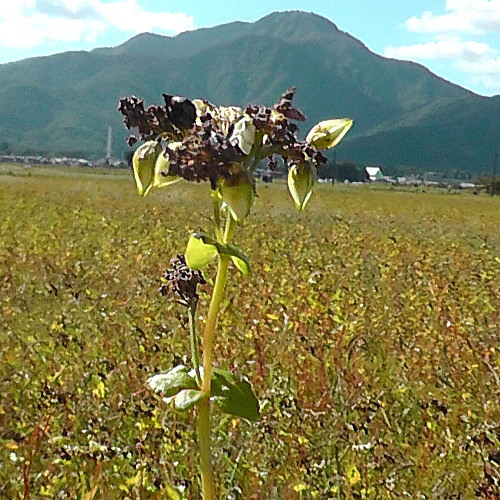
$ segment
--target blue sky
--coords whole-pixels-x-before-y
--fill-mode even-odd
[[[483,95],[500,94],[500,0],[348,0],[266,1],[256,0],[241,2],[224,0],[175,2],[167,0],[0,0],[0,64],[35,56],[46,55],[69,50],[89,50],[96,47],[119,45],[137,33],[147,31],[171,36],[186,30],[212,26],[237,20],[253,22],[271,12],[296,9],[315,12],[328,18],[340,28],[364,42],[372,51],[385,56],[420,62],[440,76]]]

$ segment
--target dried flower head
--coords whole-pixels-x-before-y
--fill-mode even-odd
[[[249,105],[245,108],[216,106],[207,101],[163,94],[164,105],[144,107],[144,101],[134,96],[121,99],[118,108],[123,115],[126,127],[137,130],[142,140],[149,144],[149,149],[156,151],[161,161],[155,162],[153,157],[146,163],[141,156],[135,159],[134,170],[135,178],[142,180],[138,191],[144,196],[153,187],[160,187],[173,183],[177,178],[195,182],[208,181],[213,191],[228,186],[235,188],[242,182],[255,188],[254,172],[259,163],[267,158],[271,169],[277,168],[276,156],[281,156],[286,166],[291,170],[303,172],[309,169],[313,181],[315,171],[326,162],[326,157],[318,150],[334,147],[343,137],[352,125],[352,119],[339,119],[322,122],[314,127],[303,142],[297,138],[298,127],[293,121],[304,121],[306,116],[292,105],[296,88],[292,87],[284,92],[273,107]],[[135,135],[128,139],[130,145],[135,142]],[[162,182],[161,176],[167,177],[168,181]],[[289,184],[295,182],[294,176]],[[156,141],[158,148],[151,142]],[[312,187],[312,181],[306,184]]]
[[[164,296],[170,293],[174,293],[179,303],[187,307],[196,305],[199,297],[197,291],[197,285],[207,284],[200,270],[191,270],[186,264],[185,258],[183,254],[179,254],[170,260],[170,268],[165,272],[164,277],[165,282],[160,287],[158,291]]]

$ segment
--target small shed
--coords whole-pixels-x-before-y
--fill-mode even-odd
[[[376,181],[381,179],[384,177],[380,167],[366,167],[365,170],[365,175],[366,181]]]

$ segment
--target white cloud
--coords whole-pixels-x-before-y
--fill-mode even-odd
[[[500,0],[446,0],[445,14],[435,14],[429,11],[425,11],[418,17],[414,16],[408,19],[405,24],[408,31],[418,33],[430,35],[431,40],[421,43],[396,47],[387,47],[384,52],[385,56],[393,58],[417,61],[439,60],[443,62],[449,62],[457,69],[467,74],[470,81],[492,90],[493,92],[500,93],[500,54],[498,48],[485,42],[485,36],[489,35],[494,40],[500,33]]]
[[[475,61],[479,58],[490,57],[496,52],[487,44],[482,42],[470,41],[463,41],[459,39],[439,40],[418,44],[396,47],[390,47],[386,48],[384,54],[388,57],[399,59],[416,59],[420,60],[437,59],[448,59],[452,58],[456,60],[471,61]]]
[[[486,43],[474,41],[463,41],[458,37],[451,39],[437,40],[419,44],[386,48],[384,52],[385,56],[397,59],[410,60],[420,62],[430,60],[450,61],[454,67],[465,73],[470,75],[470,81],[485,87],[496,93],[500,93],[500,56],[497,51]]]
[[[445,6],[446,14],[437,15],[430,11],[424,11],[419,18],[415,16],[410,18],[406,22],[406,27],[410,32],[429,33],[459,32],[464,33],[481,34],[489,32],[500,32],[500,0],[447,0]]]
[[[96,0],[17,0],[13,2],[1,1],[0,6],[0,45],[15,48],[29,48],[38,46],[47,41],[76,42],[81,40],[92,41],[112,27],[132,35],[147,31],[168,34],[175,34],[195,28],[193,18],[183,13],[153,12],[143,9],[140,5],[140,0],[116,0],[112,1]]]
[[[154,30],[154,29],[176,33],[192,29],[194,28],[194,22],[192,18],[183,13],[171,13],[167,12],[163,13],[149,12],[141,9],[136,0],[124,0],[107,3],[97,0],[93,0],[92,3],[96,4],[96,10],[112,25],[122,30],[137,33]]]
[[[484,86],[484,87],[492,89],[495,93],[500,94],[500,56],[495,56],[497,57],[481,61],[482,60],[477,61],[465,62],[460,65],[463,70],[472,75],[472,81]]]

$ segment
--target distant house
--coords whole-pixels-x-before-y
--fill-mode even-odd
[[[365,170],[365,181],[370,182],[376,181],[381,179],[384,177],[382,172],[380,168],[378,167],[366,167]]]

